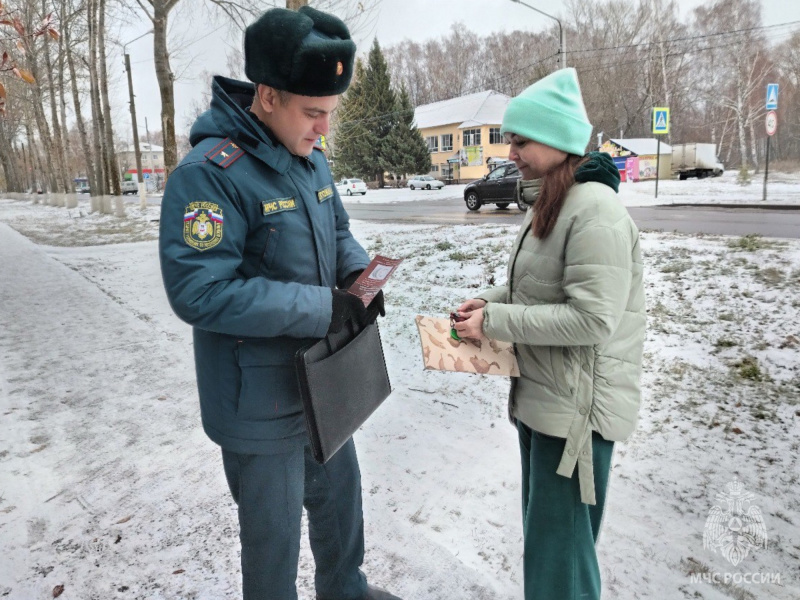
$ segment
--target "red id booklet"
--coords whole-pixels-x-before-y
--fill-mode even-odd
[[[403,259],[392,259],[377,254],[375,257],[363,272],[347,291],[359,297],[362,301],[365,307],[369,305],[372,300],[378,293]]]

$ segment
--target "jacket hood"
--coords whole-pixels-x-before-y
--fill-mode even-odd
[[[280,173],[285,173],[291,164],[292,156],[282,144],[272,141],[265,131],[248,115],[247,110],[252,104],[255,93],[254,83],[240,81],[216,75],[212,82],[212,96],[209,110],[201,114],[192,126],[190,133],[190,143],[193,147],[209,137],[220,138],[229,138],[250,154],[258,158]]]

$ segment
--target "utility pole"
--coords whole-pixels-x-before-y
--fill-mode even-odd
[[[133,138],[140,202],[140,207],[143,211],[146,207],[146,193],[143,179],[141,153],[140,149],[135,107],[135,103],[132,82],[132,77],[130,63],[130,57],[128,53],[125,53],[124,58],[129,90],[131,121],[132,119]]]
[[[140,201],[140,207],[143,211],[146,207],[146,189],[143,182],[143,177],[141,159],[141,153],[139,143],[133,87],[130,57],[126,50],[127,45],[153,32],[152,29],[122,45],[129,91],[131,120],[132,120],[133,138],[137,172],[137,178]]]

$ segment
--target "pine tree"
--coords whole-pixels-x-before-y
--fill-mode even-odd
[[[368,180],[373,174],[372,165],[373,161],[367,139],[368,135],[367,120],[371,112],[365,92],[364,82],[365,74],[363,62],[358,58],[355,65],[353,79],[348,91],[344,94],[337,112],[338,122],[335,135],[334,158],[334,165],[333,170],[336,178],[353,177],[360,177]]]
[[[365,124],[368,131],[366,140],[372,155],[373,163],[372,172],[380,187],[384,186],[384,172],[393,169],[393,149],[389,139],[391,133],[396,123],[396,99],[395,94],[391,87],[391,82],[386,61],[376,37],[369,53],[366,69],[364,75],[364,91],[367,103],[372,113]]]
[[[413,124],[414,111],[408,94],[403,87],[399,96],[393,91],[386,61],[376,39],[371,48],[365,65],[360,59],[356,62],[353,81],[343,98],[338,113],[338,124],[335,139],[334,172],[337,178],[358,176],[367,179],[376,180],[381,188],[384,184],[384,173],[388,171],[401,175],[416,172],[428,172],[430,168],[430,158],[424,141],[419,132]]]
[[[388,144],[391,148],[391,166],[389,170],[400,176],[416,173],[426,173],[430,171],[431,165],[430,155],[426,144],[421,134],[414,124],[414,111],[404,83],[396,99],[395,118],[395,125],[391,133],[387,138]]]

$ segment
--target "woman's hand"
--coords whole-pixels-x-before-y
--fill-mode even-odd
[[[481,299],[469,299],[457,308],[457,312],[462,313],[466,316],[466,313],[482,308],[486,305],[486,301]]]
[[[479,307],[469,312],[464,312],[461,308],[470,302],[479,302],[485,305],[486,303],[481,300],[470,300],[459,308],[459,313],[467,319],[453,324],[459,338],[475,339],[479,339],[483,337],[482,328],[484,320],[483,312],[483,308]]]

